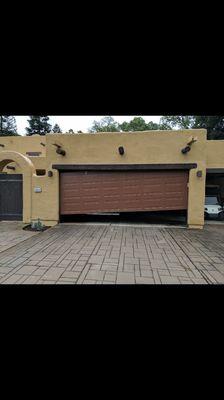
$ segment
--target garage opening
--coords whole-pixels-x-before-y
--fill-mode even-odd
[[[164,225],[187,226],[187,210],[179,211],[181,210],[175,211],[171,211],[149,212],[138,212],[110,213],[89,214],[69,215],[60,215],[60,223],[107,223],[142,224]]]
[[[158,170],[146,170],[142,169],[132,170],[94,170],[86,169],[73,171],[69,170],[65,171],[60,170],[60,222],[99,221],[139,222],[152,223],[167,223],[186,224],[187,217],[188,197],[188,183],[189,169],[169,169],[165,170],[164,166]]]
[[[205,220],[217,220],[224,221],[224,169],[208,169],[206,175],[205,210]]]

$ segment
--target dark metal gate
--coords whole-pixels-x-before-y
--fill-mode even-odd
[[[23,178],[22,174],[0,174],[0,220],[23,220]]]

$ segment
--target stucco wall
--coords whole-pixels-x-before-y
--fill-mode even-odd
[[[43,221],[45,221],[46,225],[53,225],[58,222],[59,218],[59,175],[57,171],[54,171],[53,177],[49,178],[48,176],[34,176],[32,183],[32,219],[35,220],[39,218]],[[41,187],[42,191],[41,193],[35,193],[34,190],[35,187]]]
[[[0,137],[0,144],[4,144],[4,147],[0,147],[0,151],[15,151],[20,153],[24,155],[28,152],[42,152],[41,156],[37,157],[29,157],[32,161],[36,169],[37,168],[45,168],[46,154],[46,147],[42,146],[40,143],[46,144],[46,136],[34,135],[32,136],[20,136],[4,137]],[[5,167],[3,172],[12,173],[22,173],[22,171],[19,164],[13,163],[7,164],[16,168],[16,170],[10,170]]]
[[[46,140],[46,136],[34,135],[32,136],[14,136],[6,137],[4,136],[0,137],[0,144],[2,144],[5,146],[4,148],[0,147],[0,149],[4,149],[6,151],[16,151],[21,153],[22,154],[26,155],[27,150],[28,151],[37,151],[42,152],[43,157],[44,156],[46,155],[46,148],[40,144],[41,142],[45,144]]]
[[[83,164],[106,163],[110,164],[116,163],[181,163],[199,161],[205,161],[206,153],[206,130],[186,130],[184,131],[156,131],[125,133],[102,133],[94,134],[64,135],[46,135],[46,145],[47,157],[50,162],[57,163],[79,163]],[[188,154],[184,155],[180,151],[186,144],[192,135],[198,137],[198,142],[192,145],[192,149]],[[66,152],[65,158],[56,154],[53,143],[61,144]],[[125,149],[125,154],[121,157],[116,149],[122,145]]]
[[[207,168],[224,168],[224,140],[208,140],[206,145],[207,149],[207,160],[206,165],[207,163]]]
[[[206,130],[162,131],[135,132],[133,133],[109,133],[64,135],[55,135],[23,137],[16,137],[0,138],[0,143],[5,143],[5,148],[0,148],[0,162],[1,160],[1,150],[15,150],[25,155],[27,151],[42,151],[41,157],[29,157],[33,164],[34,168],[32,175],[31,204],[31,219],[39,218],[47,224],[53,224],[58,222],[59,216],[59,175],[57,171],[52,169],[52,164],[150,164],[197,163],[199,167],[190,171],[189,178],[189,192],[188,225],[194,227],[202,227],[204,222],[204,201],[206,166],[206,159],[213,159],[208,153],[206,134]],[[181,149],[186,146],[192,136],[197,137],[197,142],[193,144],[190,152],[184,155],[181,153]],[[53,171],[53,177],[43,176],[36,176],[35,169],[39,168]],[[54,143],[60,144],[66,152],[66,156],[57,155]],[[118,152],[118,147],[122,145],[126,151],[124,155],[120,156]],[[21,173],[21,165],[17,162],[16,169],[16,173]],[[42,193],[34,193],[34,187],[41,187]],[[198,178],[196,174],[198,170],[202,170],[202,177]],[[47,143],[44,148],[40,142]]]

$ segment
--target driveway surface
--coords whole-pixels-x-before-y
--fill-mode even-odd
[[[29,238],[39,233],[35,232],[27,231],[24,231],[22,228],[28,224],[23,224],[22,222],[8,221],[0,221],[0,253],[8,249]]]
[[[0,284],[116,284],[224,284],[224,225],[206,225],[204,230],[189,230],[178,227],[168,228],[146,225],[95,224],[61,224],[31,237],[0,253]],[[21,231],[26,234],[33,233]]]

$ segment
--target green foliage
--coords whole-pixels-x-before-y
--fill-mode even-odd
[[[59,125],[57,124],[55,124],[52,130],[54,133],[62,133],[62,132]]]
[[[103,118],[99,121],[94,121],[92,126],[89,131],[90,132],[94,133],[97,132],[120,132],[118,123],[114,120],[114,118],[113,118],[109,116]]]
[[[114,120],[115,119],[110,116],[102,118],[100,121],[94,121],[92,126],[89,132],[128,132],[139,131],[152,130],[156,130],[161,129],[159,125],[151,121],[147,123],[145,121],[142,117],[135,117],[129,122],[124,121],[124,122],[120,124]]]
[[[158,124],[155,123],[151,121],[147,123],[142,117],[135,117],[134,119],[129,122],[124,122],[121,124],[119,126],[121,130],[122,131],[126,132],[141,131],[152,130],[156,130],[160,129]]]
[[[90,132],[132,132],[136,131],[159,130],[188,129],[198,129],[203,128],[207,130],[207,138],[215,140],[218,139],[224,139],[224,116],[163,116],[160,120],[159,124],[155,123],[151,121],[147,122],[141,117],[135,117],[129,122],[125,121],[120,124],[111,117],[105,117],[98,121],[94,121],[93,125]]]
[[[165,116],[160,119],[161,130],[162,129],[207,129],[207,138],[215,140],[220,139],[224,139],[224,116]]]
[[[48,121],[49,121],[49,117],[47,116],[30,116],[30,119],[28,120],[29,126],[30,127],[26,128],[27,134],[27,136],[30,136],[35,134],[44,135],[45,135],[51,131],[51,126]]]
[[[41,221],[39,217],[37,220],[38,221],[32,222],[31,226],[33,227],[31,228],[37,231],[42,231],[44,227],[44,225]]]
[[[193,128],[195,117],[193,116],[164,116],[160,119],[160,123],[161,129],[188,129]]]
[[[20,136],[17,132],[17,128],[16,121],[14,116],[0,116],[0,136]]]
[[[224,139],[224,116],[195,116],[194,128],[202,128],[207,129],[207,138],[210,139],[217,140]]]

